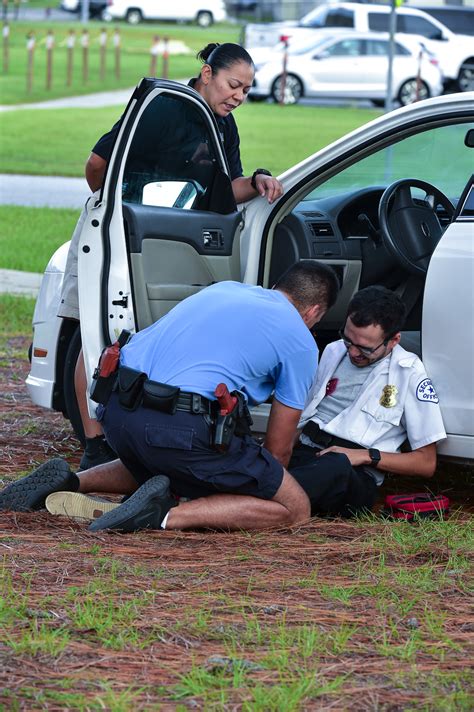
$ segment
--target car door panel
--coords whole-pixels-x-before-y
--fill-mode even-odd
[[[218,281],[235,279],[239,266],[239,253],[234,239],[241,221],[240,212],[223,216],[209,212],[187,211],[184,219],[180,209],[159,209],[159,219],[156,218],[156,207],[123,204],[123,212],[130,260],[135,308],[139,330],[160,318],[181,300],[199,291],[204,287]]]

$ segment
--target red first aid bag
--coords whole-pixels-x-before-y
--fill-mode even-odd
[[[449,511],[449,499],[443,495],[436,495],[424,492],[425,493],[419,493],[400,495],[390,495],[386,496],[382,513],[384,516],[388,516],[395,519],[413,520],[415,516],[426,518],[443,518]]]

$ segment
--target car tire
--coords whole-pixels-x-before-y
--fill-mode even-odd
[[[384,108],[385,106],[385,99],[372,99],[370,100],[372,104],[372,105],[378,108]]]
[[[143,21],[143,17],[142,12],[137,8],[130,8],[126,14],[126,21],[132,25],[136,25]]]
[[[286,78],[284,92],[283,103],[288,105],[297,103],[303,95],[303,85],[299,78],[292,74],[288,74]],[[281,74],[273,83],[271,93],[273,99],[276,103],[280,103],[281,99],[282,83],[283,76]]]
[[[197,15],[196,20],[197,24],[201,27],[206,28],[212,25],[214,21],[213,14],[209,11],[200,11]]]
[[[457,82],[457,89],[461,92],[474,91],[474,60],[471,60],[462,65],[458,75]]]
[[[65,359],[63,381],[64,399],[68,418],[77,437],[83,446],[85,446],[85,436],[75,390],[74,377],[76,365],[82,346],[80,326],[78,325],[71,338]]]
[[[103,9],[100,15],[100,19],[105,22],[110,22],[113,20],[112,16],[107,9]]]
[[[413,79],[406,80],[400,87],[397,97],[398,101],[402,106],[406,106],[418,100],[426,99],[430,97],[430,91],[427,85],[424,81],[419,81],[418,91],[417,88],[417,78],[411,78]]]

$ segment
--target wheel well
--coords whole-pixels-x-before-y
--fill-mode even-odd
[[[129,14],[133,12],[138,12],[141,17],[143,17],[143,13],[141,9],[138,7],[133,7],[135,6],[127,8],[126,16],[127,18]]]
[[[470,56],[462,61],[459,68],[458,75],[464,65],[469,64],[470,64],[474,65],[474,56]]]
[[[70,319],[63,319],[63,323],[61,328],[56,355],[55,382],[53,394],[53,406],[54,410],[61,412],[67,417],[67,412],[64,393],[64,370],[67,352],[72,338],[78,325],[77,321]]]

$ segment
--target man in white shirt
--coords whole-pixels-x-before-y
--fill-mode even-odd
[[[322,354],[316,380],[311,389],[299,425],[299,437],[288,469],[309,496],[313,514],[338,514],[346,516],[372,508],[378,487],[383,483],[385,472],[430,478],[436,469],[436,442],[446,437],[437,395],[420,359],[399,345],[405,314],[404,304],[396,294],[382,287],[368,287],[358,292],[349,304],[346,322],[340,333],[341,339],[328,345]]]

